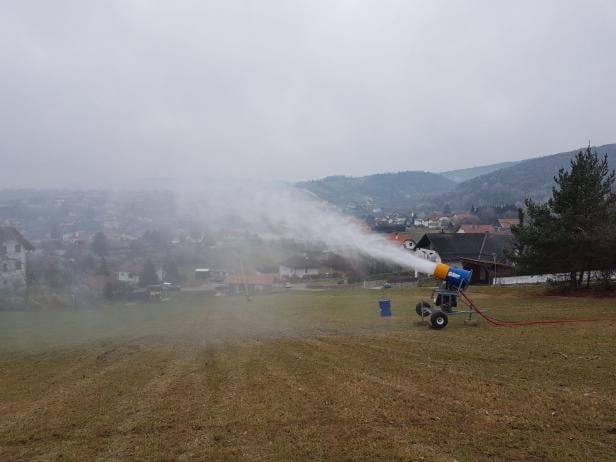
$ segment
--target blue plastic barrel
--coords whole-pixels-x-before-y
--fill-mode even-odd
[[[391,315],[391,303],[389,299],[380,299],[379,302],[380,313],[381,317],[390,317]]]

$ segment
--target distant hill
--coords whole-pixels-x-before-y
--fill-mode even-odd
[[[468,210],[472,205],[485,206],[520,203],[528,197],[538,201],[544,201],[550,196],[555,176],[560,168],[568,168],[571,160],[581,148],[572,151],[514,162],[503,163],[445,172],[441,174],[419,171],[410,171],[379,174],[360,177],[333,176],[322,179],[298,183],[297,186],[308,190],[325,200],[343,207],[353,205],[369,209],[376,207],[388,210],[442,210],[446,205],[455,210]],[[607,154],[611,169],[616,167],[616,144],[610,144],[592,148],[601,156]]]
[[[439,174],[455,182],[461,182],[505,168],[515,164],[516,162],[504,162],[483,166],[474,167],[442,172]]]
[[[406,171],[404,172],[378,174],[361,177],[332,176],[319,180],[308,181],[297,183],[296,186],[311,191],[319,197],[337,205],[344,206],[352,205],[376,207],[399,208],[412,208],[415,204],[423,202],[426,195],[434,195],[452,190],[457,185],[454,181],[434,173],[419,171]]]
[[[521,161],[509,166],[460,183],[451,191],[440,196],[434,205],[438,207],[445,203],[456,209],[468,209],[473,205],[477,206],[507,204],[520,202],[529,197],[538,201],[545,201],[550,197],[552,188],[554,184],[554,177],[560,168],[568,168],[572,159],[584,147],[572,151]],[[607,154],[609,163],[611,168],[616,168],[616,143],[591,148],[601,156]]]

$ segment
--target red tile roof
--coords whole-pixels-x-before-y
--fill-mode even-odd
[[[412,247],[409,248],[411,248],[415,246],[415,242],[413,240],[406,236],[396,232],[392,233],[389,233],[384,236],[387,241],[393,243],[391,244],[398,246],[402,246],[406,244],[404,243],[412,243]]]
[[[470,233],[491,233],[495,232],[495,230],[494,226],[490,225],[461,225],[459,230],[457,231],[459,232]]]
[[[514,219],[508,218],[501,218],[503,219],[498,219],[498,221],[501,227],[507,229],[511,228],[512,225],[519,225],[520,223],[519,219],[515,218]]]

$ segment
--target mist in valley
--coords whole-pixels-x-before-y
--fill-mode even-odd
[[[501,196],[477,197],[483,189],[472,185],[470,199],[454,198],[456,181],[433,173],[516,161],[581,145],[613,142],[614,70],[614,4],[600,1],[583,6],[575,2],[519,2],[514,5],[403,2],[371,3],[341,2],[185,2],[181,6],[154,2],[119,1],[96,5],[64,0],[50,4],[13,3],[0,6],[0,57],[5,66],[0,74],[0,220],[7,258],[0,308],[6,312],[76,312],[141,308],[153,298],[175,300],[184,290],[196,297],[250,297],[247,280],[265,281],[266,291],[286,293],[285,283],[306,290],[376,281],[410,281],[432,269],[425,258],[415,257],[412,248],[425,229],[452,231],[460,224],[516,217],[520,198],[505,203]],[[88,332],[88,323],[107,323],[94,314],[74,331]],[[362,177],[384,172],[407,172],[396,176]],[[124,316],[117,316],[118,324],[132,325]],[[326,177],[327,181],[297,183]],[[507,189],[497,182],[496,192]]]

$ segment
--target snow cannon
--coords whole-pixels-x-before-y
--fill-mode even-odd
[[[470,323],[473,310],[460,310],[456,309],[458,305],[458,298],[461,297],[465,300],[467,299],[463,291],[467,288],[471,280],[472,272],[461,268],[454,268],[442,263],[437,263],[425,260],[420,263],[418,262],[416,266],[421,267],[418,271],[428,274],[432,274],[435,279],[445,282],[443,286],[433,289],[431,298],[434,306],[423,300],[416,304],[416,312],[422,319],[429,318],[431,324],[434,329],[441,329],[447,326],[449,316],[464,314],[468,314],[468,320],[464,323]]]
[[[472,272],[461,268],[454,268],[442,263],[437,263],[434,270],[433,275],[435,278],[443,281],[453,290],[463,290],[467,288],[470,283]]]

